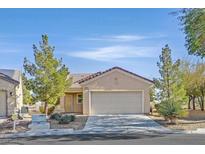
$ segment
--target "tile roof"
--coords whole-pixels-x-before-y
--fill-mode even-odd
[[[74,74],[70,74],[70,75],[73,80],[73,82],[75,82],[82,79],[83,78],[84,78],[92,74],[93,73],[76,73]]]
[[[21,79],[21,72],[19,70],[5,69],[0,69],[0,73],[2,73],[8,76],[14,80],[18,81],[19,83]]]
[[[0,79],[2,79],[14,84],[17,84],[15,85],[19,84],[19,81],[15,80],[9,76],[5,74],[0,72]]]
[[[81,87],[78,82],[75,82],[82,79],[92,74],[90,73],[78,73],[76,74],[71,74],[70,77],[72,78],[72,82],[73,82],[70,88],[81,88]]]
[[[153,83],[153,81],[144,77],[141,76],[129,71],[124,69],[120,67],[113,67],[109,69],[102,72],[100,72],[94,73],[79,80],[75,81],[75,83],[79,83],[80,84],[87,81],[99,76],[106,73],[111,71],[115,69],[117,69],[125,72],[140,78],[149,82]]]

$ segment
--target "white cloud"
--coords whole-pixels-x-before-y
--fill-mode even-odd
[[[67,52],[67,55],[74,57],[82,58],[87,59],[95,60],[100,61],[111,61],[120,59],[125,58],[133,58],[148,57],[146,58],[156,57],[158,54],[158,48],[154,47],[146,47],[128,46],[108,46],[110,47],[105,47],[93,49],[91,50],[81,51],[71,52]]]
[[[145,36],[135,35],[118,35],[111,37],[111,38],[121,41],[131,41],[142,40],[146,38]]]
[[[102,36],[90,38],[83,39],[85,40],[98,41],[105,41],[124,42],[135,41],[142,40],[146,38],[146,36],[136,35],[111,35],[107,36]]]
[[[138,41],[147,39],[162,38],[166,37],[166,35],[158,33],[151,33],[153,34],[145,35],[137,35],[129,34],[113,35],[105,35],[87,38],[80,38],[80,40],[95,41],[101,41],[116,42],[127,42]]]

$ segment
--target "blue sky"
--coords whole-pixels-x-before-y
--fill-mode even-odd
[[[67,65],[72,73],[102,71],[114,66],[119,66],[149,78],[155,77],[159,75],[157,66],[155,66],[162,48],[166,43],[171,47],[174,59],[180,58],[184,58],[188,55],[186,49],[184,46],[185,42],[183,33],[175,16],[169,14],[172,12],[177,10],[175,9],[0,9],[0,68],[23,69],[22,65],[24,57],[28,57],[28,59],[33,60],[33,54],[32,45],[34,44],[38,45],[42,34],[48,34],[50,43],[52,45],[56,47],[55,56],[63,58],[63,62]]]

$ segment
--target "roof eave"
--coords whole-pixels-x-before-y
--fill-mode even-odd
[[[98,77],[106,73],[114,70],[117,69],[132,75],[141,79],[147,82],[152,85],[154,84],[154,81],[151,80],[146,78],[134,73],[119,67],[115,67],[111,68],[103,72],[98,72],[94,74],[91,75],[89,79],[89,76],[85,78],[75,82],[79,83],[80,85],[84,85],[92,81],[92,79],[96,79],[96,77]],[[94,75],[94,77],[91,76]]]
[[[16,85],[20,84],[19,81],[13,80],[14,79],[9,79],[2,77],[0,77],[2,79],[11,83],[12,83]]]

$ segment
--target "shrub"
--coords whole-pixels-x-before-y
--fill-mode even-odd
[[[158,113],[159,110],[159,104],[155,104],[154,107]]]
[[[23,117],[19,114],[18,113],[18,118],[19,120],[23,120]]]
[[[177,118],[186,116],[186,112],[187,114],[186,110],[184,110],[180,102],[175,102],[170,99],[171,100],[166,100],[160,103],[158,107],[158,111],[160,115],[161,115],[166,119],[164,120],[168,120],[172,123],[176,123],[176,120]]]
[[[39,109],[40,113],[44,114],[45,113],[44,108],[44,106],[40,106]]]
[[[71,116],[67,115],[62,116],[59,120],[59,124],[67,124],[71,122]]]
[[[51,119],[59,121],[61,119],[62,115],[59,113],[55,113],[51,115],[50,118]]]
[[[55,108],[55,106],[52,106],[48,108],[48,113],[46,114],[50,115],[54,112]]]
[[[73,115],[71,115],[71,121],[74,121],[75,120],[75,116]]]
[[[65,116],[60,116],[62,117],[58,120],[59,122],[59,124],[67,124],[73,121],[74,121],[75,117],[74,115],[63,115]]]
[[[55,106],[50,106],[52,107],[48,107],[48,113],[46,114],[51,115],[55,109]],[[44,106],[40,106],[39,109],[39,111],[43,114],[45,114]]]

